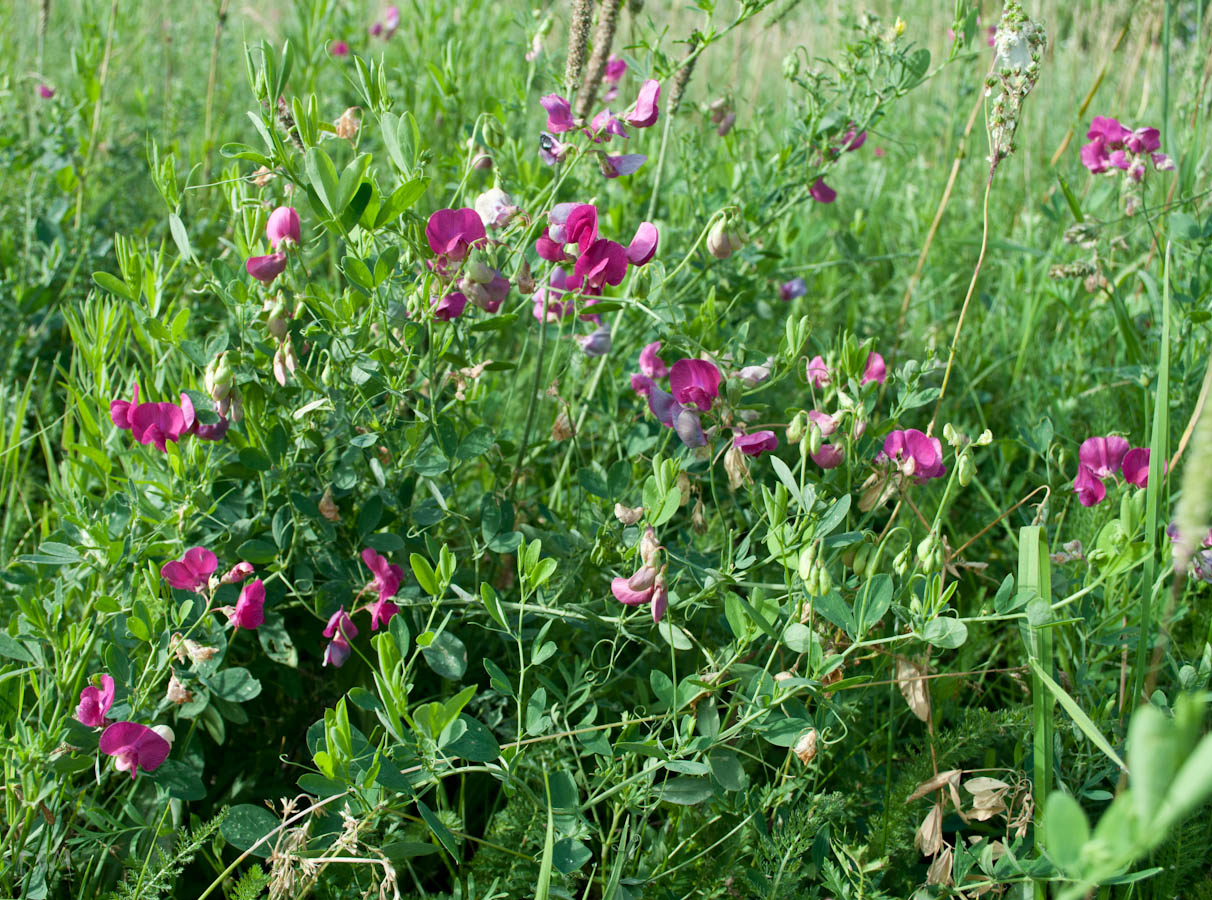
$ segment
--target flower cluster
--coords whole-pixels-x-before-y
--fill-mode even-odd
[[[173,588],[198,593],[213,593],[219,586],[238,584],[254,574],[254,567],[250,563],[241,561],[219,579],[211,578],[218,565],[217,555],[204,547],[194,547],[186,551],[181,560],[171,560],[161,568],[161,576]],[[259,578],[244,586],[235,607],[228,606],[220,608],[235,628],[254,630],[264,623],[265,592],[263,583]]]
[[[434,317],[441,321],[449,321],[462,315],[468,302],[490,313],[496,313],[507,298],[511,285],[501,272],[470,256],[472,251],[488,245],[486,226],[501,227],[517,214],[518,209],[510,204],[508,195],[498,190],[495,195],[490,192],[477,200],[477,208],[440,209],[431,214],[426,227],[426,238],[436,258],[430,265],[443,280],[443,291],[431,300]]]
[[[363,608],[371,614],[371,630],[376,631],[401,610],[391,600],[398,592],[405,575],[401,567],[390,562],[371,548],[365,548],[360,556],[372,574],[372,580],[364,590],[374,591],[376,599]],[[323,665],[343,666],[352,652],[350,641],[357,636],[358,630],[343,605],[329,619],[322,635],[331,641],[325,651]]]
[[[568,153],[571,145],[555,137],[581,128],[593,144],[609,143],[616,136],[626,140],[628,136],[625,125],[642,129],[654,125],[659,117],[660,84],[657,80],[647,79],[642,85],[635,101],[623,115],[615,116],[608,107],[597,113],[586,128],[573,116],[570,100],[557,94],[549,94],[542,97],[539,102],[547,113],[546,131],[540,136],[540,157],[545,164],[554,166]],[[644,154],[611,155],[602,149],[598,154],[602,174],[609,179],[635,173],[648,159]],[[625,62],[615,57],[607,65],[606,80],[608,85],[607,102],[617,97],[617,85],[626,69]]]
[[[1125,482],[1140,487],[1147,487],[1151,451],[1147,448],[1131,448],[1129,442],[1123,437],[1113,435],[1104,437],[1090,437],[1082,443],[1079,450],[1079,469],[1072,488],[1078,495],[1079,502],[1086,507],[1097,505],[1106,497],[1105,481],[1122,475]]]
[[[1157,128],[1144,127],[1133,130],[1111,117],[1095,116],[1087,133],[1088,143],[1082,146],[1080,153],[1082,163],[1094,174],[1118,175],[1117,170],[1133,182],[1140,182],[1144,177],[1147,159],[1158,170],[1174,170],[1175,164],[1166,154],[1160,152],[1160,134]]]
[[[271,283],[285,270],[287,263],[287,251],[301,243],[301,228],[298,213],[293,207],[278,207],[271,214],[266,225],[266,235],[273,251],[269,255],[250,257],[246,262],[246,270],[248,274],[267,285]]]
[[[99,740],[99,749],[103,753],[114,758],[115,768],[119,771],[129,772],[133,780],[138,770],[153,771],[161,765],[169,754],[174,737],[173,731],[165,725],[151,727],[130,721],[110,722],[106,716],[115,699],[115,681],[109,674],[101,674],[101,688],[91,685],[82,690],[75,718],[88,728],[104,728]]]
[[[167,441],[179,442],[183,436],[192,434],[201,439],[215,441],[220,440],[226,435],[230,422],[224,415],[220,414],[218,423],[204,424],[197,419],[194,406],[186,393],[180,393],[180,405],[169,402],[139,402],[139,386],[135,384],[132,401],[114,400],[110,402],[110,417],[114,425],[120,429],[130,431],[136,440],[143,445],[153,444],[162,452],[167,451]]]
[[[661,548],[654,530],[650,525],[641,537],[639,545],[641,560],[641,567],[630,577],[617,577],[612,580],[611,590],[616,599],[625,605],[632,606],[650,605],[651,613],[654,623],[660,623],[668,607],[668,591],[666,581],[666,567],[658,564],[657,556]]]
[[[374,22],[368,29],[370,35],[386,41],[392,37],[400,25],[400,12],[397,6],[393,5],[386,8],[383,20]]]
[[[798,424],[794,422],[788,431],[796,443],[803,437],[807,437],[809,458],[822,469],[831,469],[842,465],[845,455],[838,429],[847,413],[854,415],[852,437],[856,439],[864,433],[866,425],[852,399],[838,387],[836,399],[838,407],[832,414],[816,409],[808,410]],[[822,356],[816,355],[806,365],[806,378],[814,391],[824,391],[834,385],[834,375]],[[859,388],[873,382],[882,386],[886,380],[886,363],[879,353],[869,350],[860,379]]]
[[[645,346],[640,355],[640,373],[631,375],[631,386],[638,395],[646,398],[650,410],[661,424],[674,430],[685,446],[692,448],[703,447],[708,442],[701,423],[701,413],[710,411],[719,392],[723,377],[715,364],[707,360],[684,358],[667,368],[659,356],[660,342]],[[663,390],[654,379],[668,376],[670,391]]]

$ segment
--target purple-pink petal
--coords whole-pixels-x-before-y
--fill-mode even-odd
[[[719,394],[719,387],[722,377],[717,367],[707,360],[684,358],[674,363],[670,371],[670,387],[675,400],[682,405],[692,405],[703,411],[710,410],[714,400]]]
[[[659,105],[660,87],[659,82],[653,79],[647,79],[642,85],[634,107],[624,118],[627,123],[638,128],[645,128],[655,124],[659,116]]]
[[[566,237],[566,243],[576,243],[580,252],[584,253],[598,238],[598,213],[596,207],[591,204],[579,204],[570,211],[564,224],[564,233]]]
[[[583,278],[586,287],[597,290],[606,284],[619,285],[625,277],[628,263],[626,253],[622,246],[610,240],[598,239],[578,258],[574,268],[574,274]]]
[[[629,579],[625,577],[617,577],[612,580],[611,587],[612,593],[618,601],[626,605],[633,606],[642,605],[647,603],[652,599],[653,589],[650,585],[646,590],[636,591],[629,586]]]
[[[759,456],[761,453],[776,450],[779,441],[773,431],[764,430],[756,432],[735,436],[733,443],[743,453],[750,456]]]
[[[106,728],[99,739],[99,748],[102,753],[115,757],[116,764],[121,771],[129,771],[133,780],[138,770],[151,771],[159,767],[167,757],[171,749],[169,742],[151,728],[135,722],[124,721],[115,723]]]
[[[76,719],[87,727],[98,727],[106,723],[106,715],[114,702],[115,686],[114,679],[107,673],[100,676],[102,684],[101,688],[91,685],[84,688],[81,693],[80,699],[76,712]]]
[[[266,284],[272,283],[286,268],[287,261],[286,254],[281,252],[277,252],[269,255],[248,258],[246,262],[246,270],[249,275]]]
[[[1129,442],[1124,437],[1111,435],[1106,437],[1092,437],[1085,440],[1079,448],[1079,463],[1089,468],[1094,476],[1100,479],[1111,477],[1120,472],[1123,460],[1130,448]]]
[[[659,355],[661,344],[660,340],[646,345],[639,354],[639,364],[641,372],[650,378],[666,377],[669,373],[669,369]]]
[[[1133,448],[1124,455],[1122,462],[1122,471],[1125,481],[1143,488],[1148,486],[1150,458],[1151,453],[1149,448]]]
[[[1072,489],[1077,492],[1079,501],[1083,506],[1088,507],[1096,505],[1106,497],[1106,489],[1101,479],[1097,477],[1089,467],[1084,464],[1079,464],[1079,470]]]
[[[301,231],[299,215],[293,207],[282,206],[275,209],[271,214],[267,223],[266,233],[272,247],[275,251],[281,242],[288,239],[297,244],[301,241]]]
[[[653,257],[657,249],[659,241],[659,232],[655,225],[649,222],[642,222],[638,228],[636,233],[627,249],[627,257],[630,263],[637,266],[642,266],[648,263]]]
[[[547,130],[554,134],[558,134],[572,130],[576,127],[571,111],[570,102],[565,98],[555,94],[549,94],[540,98],[540,103],[548,113],[547,124]]]
[[[824,181],[823,177],[818,177],[809,190],[810,195],[815,201],[826,204],[834,202],[837,196],[836,191],[827,185]]]
[[[643,154],[623,154],[611,156],[607,154],[601,158],[601,166],[603,175],[608,178],[615,178],[632,174],[640,169],[648,157]]]
[[[882,356],[875,352],[870,352],[867,359],[864,371],[859,384],[865,384],[871,381],[875,381],[882,385],[886,379],[886,365]]]

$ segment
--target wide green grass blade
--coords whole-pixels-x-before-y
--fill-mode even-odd
[[[544,770],[544,779],[547,804],[547,823],[545,840],[535,895],[535,900],[548,900],[553,863],[554,845],[554,821],[551,801],[550,788],[547,772]]]

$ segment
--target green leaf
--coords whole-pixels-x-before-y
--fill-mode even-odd
[[[497,759],[501,753],[499,744],[491,731],[476,719],[463,713],[458,720],[466,729],[460,735],[445,745],[443,749],[447,754],[474,762],[491,762]]]
[[[272,838],[258,845],[259,841],[275,830],[282,823],[266,807],[249,804],[240,804],[230,809],[221,826],[221,832],[226,840],[242,851],[251,851],[253,855],[265,858],[270,856],[274,843]]]
[[[338,209],[339,183],[335,167],[327,154],[323,149],[314,146],[308,149],[305,159],[305,168],[310,184],[328,212],[335,218],[339,215],[343,208]]]
[[[422,801],[418,800],[417,804],[423,820],[445,849],[456,859],[460,858],[459,848],[455,837],[446,827],[432,810]]]
[[[278,549],[272,542],[260,539],[251,539],[242,543],[237,549],[237,553],[240,558],[251,563],[262,565],[270,563],[277,557]]]
[[[247,669],[239,667],[225,669],[207,681],[208,685],[216,695],[223,699],[238,703],[242,703],[252,699],[259,695],[261,691],[261,683]]]
[[[568,875],[581,869],[593,856],[592,851],[580,841],[570,837],[566,837],[555,843],[553,854],[553,861],[555,866],[561,873]]]
[[[1101,751],[1119,767],[1127,771],[1126,765],[1095,724],[1071,696],[1044,671],[1037,660],[1029,659],[1030,665],[1041,682],[1051,692],[1082,731]]]
[[[504,611],[496,591],[489,582],[482,582],[480,588],[480,595],[486,609],[495,622],[509,632],[509,627],[505,618]]]
[[[1069,794],[1055,790],[1046,801],[1048,812],[1043,824],[1045,848],[1061,870],[1070,874],[1075,873],[1080,862],[1082,850],[1090,836],[1090,827],[1085,814],[1078,802]]]
[[[390,223],[400,216],[403,212],[410,208],[423,196],[430,180],[426,177],[419,177],[411,180],[398,187],[384,203],[375,219],[375,229],[380,228]]]
[[[426,662],[435,673],[449,680],[459,680],[467,669],[467,652],[466,647],[461,640],[449,632],[444,631],[434,639],[430,645],[423,648],[422,652]]]
[[[25,647],[7,634],[0,632],[0,656],[6,657],[12,659],[22,662],[34,662],[34,658]]]
[[[136,300],[138,295],[133,293],[131,289],[121,280],[109,273],[101,271],[93,273],[92,279],[98,286],[111,293],[131,301]]]
[[[1212,733],[1204,736],[1193,752],[1185,760],[1172,781],[1163,801],[1155,812],[1152,827],[1163,832],[1177,824],[1193,811],[1204,803],[1212,793]]]
[[[429,561],[420,554],[412,553],[410,557],[410,564],[417,581],[423,591],[432,597],[436,597],[438,593],[438,583],[436,575]]]
[[[352,160],[342,173],[339,180],[334,215],[339,216],[343,214],[353,199],[355,194],[363,183],[363,179],[372,159],[371,154],[365,153]]]
[[[704,777],[680,776],[669,780],[654,788],[661,799],[674,804],[687,806],[699,804],[710,798],[714,792],[709,779]]]
[[[820,539],[829,535],[844,519],[848,513],[851,505],[851,499],[849,494],[845,494],[834,502],[818,523],[814,533],[815,538]]]
[[[967,628],[963,621],[949,616],[939,616],[926,624],[921,633],[923,640],[932,645],[948,649],[955,649],[963,645],[967,639]]]
[[[148,774],[152,781],[165,789],[172,798],[192,802],[205,799],[206,791],[198,772],[192,767],[178,760],[166,759],[155,771]]]

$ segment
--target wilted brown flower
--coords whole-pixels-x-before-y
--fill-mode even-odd
[[[341,518],[338,507],[333,498],[331,486],[327,486],[325,491],[318,505],[321,515],[327,520],[331,522],[339,522]]]

